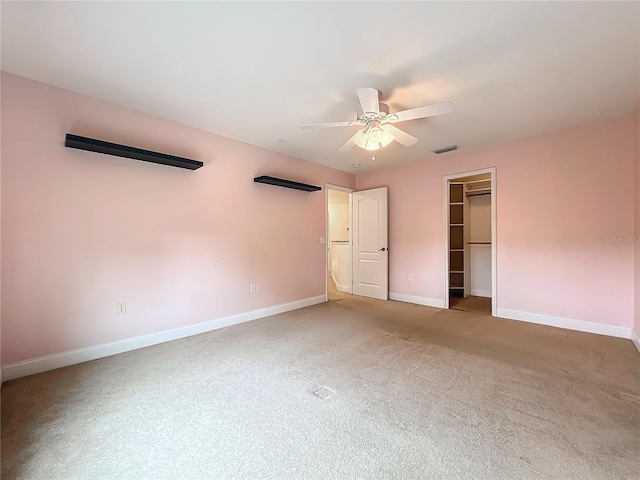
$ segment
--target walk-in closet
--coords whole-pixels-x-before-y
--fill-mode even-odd
[[[492,183],[490,174],[483,174],[449,180],[448,205],[448,272],[449,304],[450,308],[491,313],[492,283]]]

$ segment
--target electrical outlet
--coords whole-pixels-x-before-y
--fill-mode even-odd
[[[326,242],[326,237],[320,237],[320,244],[325,244]]]
[[[250,293],[255,293],[256,291],[256,284],[252,283],[251,285],[250,283]]]
[[[408,274],[408,280],[411,281],[413,280],[413,276],[412,274]]]
[[[117,315],[121,315],[126,314],[126,302],[118,302],[116,306],[116,311]]]

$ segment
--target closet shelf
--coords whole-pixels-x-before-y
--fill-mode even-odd
[[[491,245],[491,242],[489,241],[469,241],[468,240],[467,245]]]
[[[489,184],[491,183],[491,179],[489,178],[486,179],[469,181],[465,182],[463,182],[467,185],[471,185],[487,183]]]
[[[449,222],[448,230],[449,234],[448,245],[448,295],[459,296],[464,293],[464,256],[465,258],[464,241],[465,235],[464,217],[467,201],[465,200],[464,191],[465,187],[463,183],[455,183],[451,182],[449,185],[448,200]]]

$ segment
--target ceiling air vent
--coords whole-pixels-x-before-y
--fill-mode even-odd
[[[441,154],[457,150],[460,148],[456,145],[451,145],[432,151],[436,154]]]

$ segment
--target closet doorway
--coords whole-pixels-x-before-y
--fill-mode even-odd
[[[497,308],[496,273],[496,168],[491,168],[445,176],[443,185],[444,211],[445,306],[449,308],[496,315]]]

